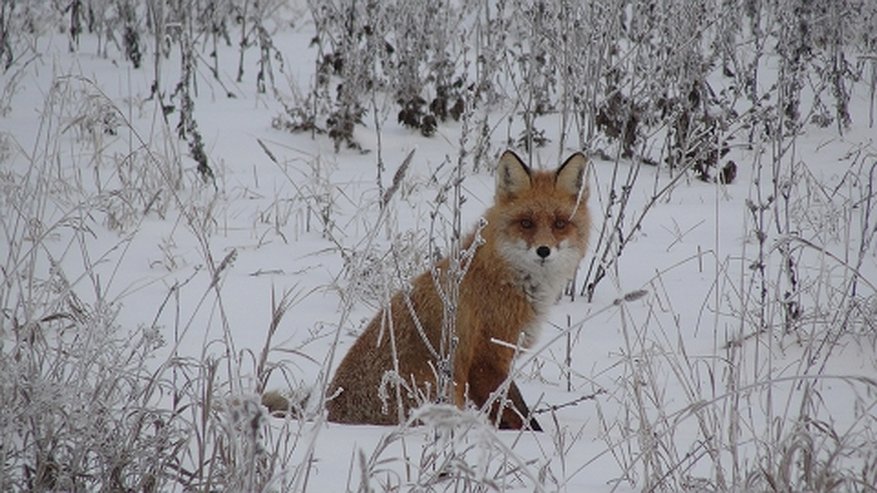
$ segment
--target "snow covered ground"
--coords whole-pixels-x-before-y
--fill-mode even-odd
[[[215,180],[202,180],[188,142],[178,136],[180,101],[167,96],[181,76],[178,48],[161,61],[164,98],[155,98],[151,47],[138,70],[98,34],[83,34],[72,52],[67,34],[47,29],[0,76],[0,264],[2,271],[0,337],[2,489],[95,489],[102,484],[122,489],[329,491],[353,490],[574,491],[833,489],[872,491],[877,481],[877,196],[877,131],[869,124],[870,96],[866,81],[851,88],[851,125],[843,131],[806,122],[794,138],[735,139],[726,158],[738,164],[733,183],[702,182],[687,171],[618,156],[609,140],[591,148],[592,245],[569,292],[552,309],[537,347],[518,358],[516,379],[546,432],[496,431],[477,410],[424,409],[423,425],[405,427],[348,426],[326,422],[318,404],[324,381],[385,298],[430,261],[430,243],[446,251],[457,205],[466,230],[492,202],[494,160],[524,125],[509,106],[494,105],[488,155],[476,163],[471,152],[476,132],[465,122],[447,121],[429,138],[398,123],[391,99],[377,103],[379,131],[371,110],[353,132],[363,150],[336,148],[328,136],[278,129],[284,107],[315,78],[314,27],[304,6],[278,10],[291,21],[278,23],[270,38],[284,65],[273,69],[277,94],[257,92],[258,49],[244,51],[245,77],[237,83],[237,46],[220,44],[218,78],[210,74],[209,42],[198,45],[194,118]],[[552,168],[579,146],[558,136],[568,128],[559,113],[538,118],[550,142],[532,152],[532,166]],[[259,403],[261,390],[276,389],[305,402],[305,419],[269,417]],[[398,167],[412,151],[411,165],[382,211],[381,203]],[[583,289],[601,263],[607,270],[589,300]],[[761,74],[764,88],[780,79],[768,56]],[[461,204],[453,202],[454,179],[462,169]],[[642,148],[658,154],[661,133]]]

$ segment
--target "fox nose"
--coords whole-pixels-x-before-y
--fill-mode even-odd
[[[543,245],[544,246],[539,246],[536,250],[537,255],[541,258],[543,259],[547,258],[550,254],[552,250],[548,247]]]

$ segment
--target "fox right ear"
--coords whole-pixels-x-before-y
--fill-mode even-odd
[[[500,158],[498,165],[496,179],[496,194],[497,198],[513,196],[531,187],[530,169],[512,150],[506,150]]]
[[[556,171],[555,182],[557,187],[564,190],[575,197],[581,196],[586,201],[588,197],[588,186],[586,180],[588,161],[584,154],[580,152],[576,152],[569,157]]]

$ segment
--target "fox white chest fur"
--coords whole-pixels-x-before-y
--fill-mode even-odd
[[[581,259],[579,251],[567,241],[561,242],[548,258],[541,258],[534,248],[529,248],[524,240],[503,244],[499,252],[508,262],[515,275],[515,281],[518,288],[524,292],[538,318],[524,327],[524,345],[529,347],[535,343],[541,333],[544,316],[551,306],[555,304],[570,281]]]
[[[540,257],[534,248],[528,247],[525,241],[519,240],[512,243],[507,243],[502,246],[500,251],[515,272],[518,284],[540,315],[559,298],[563,290],[571,279],[581,259],[581,253],[568,241],[564,241],[558,244],[555,250],[546,258]]]

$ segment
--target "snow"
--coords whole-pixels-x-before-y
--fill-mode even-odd
[[[351,426],[325,422],[316,397],[324,380],[389,293],[426,265],[430,236],[444,252],[452,226],[452,205],[439,199],[453,176],[463,125],[441,124],[435,137],[426,138],[397,124],[392,106],[383,111],[380,149],[370,114],[354,135],[368,153],[335,148],[329,137],[276,130],[270,124],[283,110],[272,95],[256,93],[253,74],[236,84],[230,63],[218,84],[202,64],[197,75],[196,117],[217,186],[201,181],[184,141],[176,137],[177,112],[163,122],[156,99],[150,99],[151,69],[133,69],[119,52],[98,56],[94,35],[85,35],[77,51],[70,54],[64,34],[40,36],[34,62],[5,71],[1,80],[10,110],[0,122],[3,214],[4,314],[18,313],[33,283],[53,282],[57,301],[72,292],[89,313],[103,306],[122,340],[156,331],[164,344],[147,359],[148,372],[177,376],[168,361],[217,362],[219,375],[211,412],[227,417],[232,407],[256,399],[261,355],[267,345],[268,389],[310,393],[308,419],[266,418],[260,444],[283,461],[267,488],[324,491],[359,488],[366,467],[372,488],[453,488],[476,483],[501,490],[633,491],[642,489],[658,464],[679,463],[697,489],[699,478],[714,478],[714,463],[726,464],[724,474],[746,475],[764,460],[763,449],[794,445],[766,437],[789,432],[798,414],[807,414],[811,426],[832,428],[849,443],[874,434],[877,247],[874,243],[874,129],[867,126],[868,94],[853,92],[853,125],[844,134],[808,125],[796,140],[793,161],[797,175],[774,188],[770,148],[733,147],[730,156],[739,164],[736,180],[729,184],[707,183],[634,160],[607,161],[594,155],[591,169],[592,244],[580,269],[573,296],[564,296],[551,308],[537,345],[518,359],[516,380],[527,400],[539,413],[545,433],[496,431],[475,410],[426,409],[425,425],[409,427]],[[289,79],[276,81],[281,94],[306,85],[313,73],[310,23],[274,33]],[[798,270],[804,319],[795,331],[783,334],[783,303],[758,304],[763,280],[766,300],[781,300],[788,285],[777,251],[788,246]],[[480,172],[465,171],[461,224],[469,230],[493,198],[492,163],[481,163]],[[375,162],[383,160],[383,187],[412,149],[413,164],[386,212],[380,212]],[[575,149],[557,149],[559,118],[549,115],[540,120],[552,141],[535,153],[534,166],[552,168]],[[610,266],[591,301],[580,295],[582,281],[594,257]],[[865,441],[842,465],[852,470],[874,462],[876,442]],[[599,241],[605,220],[628,238],[617,262],[608,264],[619,248]],[[608,192],[636,172],[623,218]],[[778,219],[766,205],[786,186],[794,199]],[[5,314],[0,329],[3,358],[15,343],[14,324]],[[61,301],[36,307],[35,320],[71,308]],[[165,81],[176,81],[179,68],[176,53],[163,64]],[[505,148],[504,128],[491,136],[492,161]],[[801,408],[801,385],[808,381],[818,397]],[[176,190],[167,182],[178,161],[182,171]],[[114,134],[95,130],[114,114]],[[225,46],[219,60],[236,60],[236,48]],[[244,67],[254,71],[257,51],[249,50]],[[760,251],[767,260],[764,278],[757,276]],[[393,255],[401,260],[403,276],[388,266]],[[771,320],[770,333],[759,333],[759,320]],[[197,376],[188,374],[173,385],[190,385]],[[742,427],[729,436],[729,423],[736,418]],[[789,221],[784,233],[777,233],[775,221]],[[170,407],[173,396],[163,394],[157,402]],[[33,258],[29,279],[21,262]],[[761,228],[769,235],[762,246],[756,233]],[[46,334],[63,342],[71,333]],[[293,448],[277,445],[295,436]],[[677,179],[666,194],[654,195]],[[830,434],[811,432],[814,441]]]

